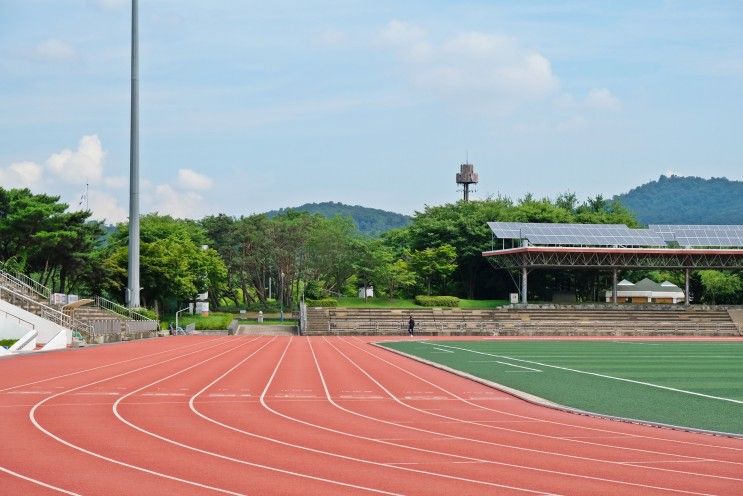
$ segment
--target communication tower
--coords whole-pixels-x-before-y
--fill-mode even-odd
[[[465,202],[469,200],[470,184],[477,184],[479,179],[478,174],[474,170],[474,164],[465,163],[460,165],[460,172],[456,174],[456,183],[463,186],[463,199]]]

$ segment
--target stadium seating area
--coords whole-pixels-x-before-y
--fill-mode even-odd
[[[416,320],[416,335],[554,335],[680,335],[731,336],[743,334],[726,309],[695,309],[675,310],[624,308],[596,308],[584,309],[577,306],[552,309],[530,308],[526,309],[508,308],[493,310],[470,310],[430,308],[410,309],[308,308],[306,334],[406,334],[409,315]]]

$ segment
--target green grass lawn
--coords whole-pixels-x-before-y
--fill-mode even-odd
[[[428,308],[417,305],[413,299],[369,298],[366,299],[353,297],[342,297],[338,299],[338,307],[357,308]],[[483,309],[496,308],[508,303],[504,300],[476,300],[460,299],[460,303],[459,308],[466,309]]]
[[[0,340],[0,346],[6,347],[8,348],[17,342],[17,339],[2,339],[4,340]]]
[[[448,366],[500,384],[538,396],[559,404],[593,412],[688,427],[732,433],[743,434],[743,342],[717,342],[561,341],[514,341],[485,340],[464,342],[402,341],[383,345]]]

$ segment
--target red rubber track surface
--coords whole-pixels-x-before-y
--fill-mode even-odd
[[[175,494],[421,494],[568,494],[572,495],[675,494],[743,495],[743,440],[625,423],[569,413],[531,404],[488,387],[370,345],[371,337],[286,337],[182,336],[0,359],[0,494]]]

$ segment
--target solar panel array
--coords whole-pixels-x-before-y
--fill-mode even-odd
[[[657,233],[669,243],[676,242],[682,247],[743,247],[743,225],[650,225],[649,228]]]
[[[678,245],[682,247],[728,247],[743,248],[743,225],[650,225],[648,229],[633,229],[621,224],[565,224],[545,223],[489,222],[489,226],[497,238],[517,240],[526,239],[530,244],[539,245],[589,246],[616,246],[665,247]]]
[[[631,229],[622,224],[570,224],[534,223],[489,222],[489,226],[497,238],[506,239],[527,239],[531,244],[540,245],[599,246],[644,246],[653,247],[666,246],[666,241],[654,231],[647,229]]]

